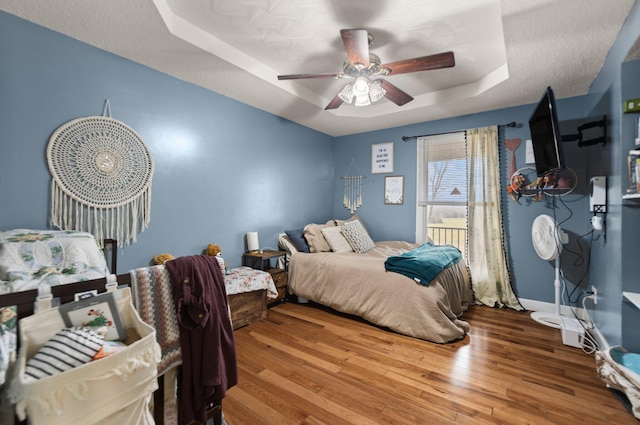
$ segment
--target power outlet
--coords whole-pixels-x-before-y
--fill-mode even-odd
[[[593,294],[593,303],[596,304],[597,304],[597,289],[596,287],[592,285],[591,291]]]

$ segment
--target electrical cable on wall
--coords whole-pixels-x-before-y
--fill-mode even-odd
[[[344,187],[343,206],[349,210],[352,215],[362,204],[362,180],[367,177],[362,175],[361,174],[353,157],[352,160],[348,168],[345,176],[341,177],[344,181]],[[355,166],[355,167],[359,175],[348,175],[351,166]]]

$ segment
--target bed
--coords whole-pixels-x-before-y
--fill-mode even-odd
[[[366,239],[369,235],[359,217],[355,216],[349,221],[331,220],[324,224],[314,224],[280,234],[279,245],[290,253],[288,266],[289,282],[288,293],[331,308],[340,312],[358,316],[378,326],[385,327],[402,334],[438,343],[445,343],[463,338],[469,330],[469,325],[461,317],[473,300],[469,270],[463,259],[446,267],[426,285],[402,274],[386,270],[385,262],[388,258],[401,255],[416,249],[419,245],[401,241],[368,242],[368,249],[347,248],[337,234],[344,234],[345,226],[352,227],[348,222],[359,222],[361,237]],[[350,246],[352,241],[345,237]],[[321,234],[325,241],[319,240]]]

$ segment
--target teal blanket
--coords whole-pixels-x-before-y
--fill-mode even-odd
[[[407,276],[419,283],[423,285],[428,285],[443,269],[460,261],[462,257],[458,248],[450,245],[437,245],[427,242],[419,247],[397,256],[388,257],[385,263],[386,270],[399,273]]]

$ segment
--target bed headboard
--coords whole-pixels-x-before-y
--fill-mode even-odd
[[[112,274],[117,274],[117,247],[118,247],[116,239],[103,239],[103,252],[108,264],[110,264],[109,268]]]

